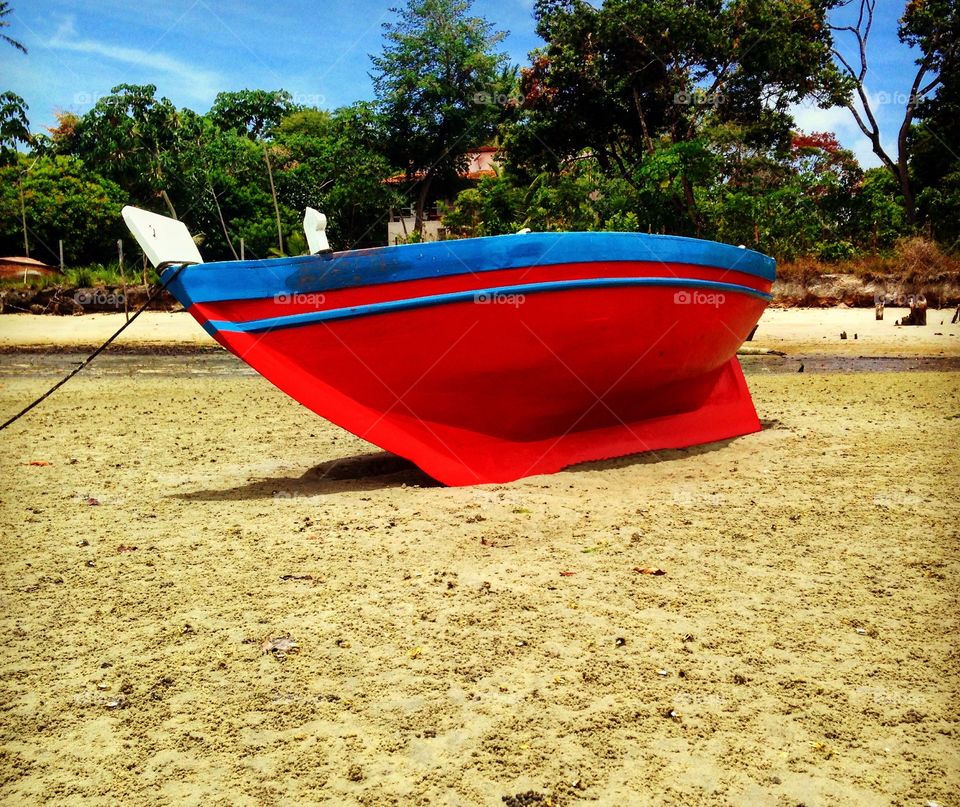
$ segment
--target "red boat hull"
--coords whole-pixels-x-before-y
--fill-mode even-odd
[[[758,431],[760,425],[734,353],[766,306],[764,300],[746,294],[690,295],[673,287],[596,288],[493,295],[489,298],[250,333],[219,330],[216,338],[274,384],[317,413],[366,440],[415,462],[431,476],[449,485],[503,482],[534,474],[551,473],[575,463],[659,449],[689,446]],[[296,304],[250,300],[261,318],[271,306]],[[198,307],[196,314],[211,314],[214,309]]]
[[[759,422],[735,355],[769,300],[776,267],[770,258],[748,250],[701,240],[633,233],[580,232],[513,235],[255,261],[189,265],[164,269],[164,279],[171,291],[214,338],[300,403],[373,444],[410,459],[438,481],[453,485],[499,482],[555,471],[579,462],[715,441],[759,430]]]

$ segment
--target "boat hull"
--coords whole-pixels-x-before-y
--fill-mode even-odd
[[[180,291],[194,315],[218,341],[299,402],[371,443],[412,460],[431,476],[449,485],[503,482],[534,474],[551,473],[575,463],[715,441],[759,430],[760,425],[735,354],[766,306],[771,278],[737,267],[624,259],[524,265],[475,271],[451,271],[378,283],[373,275],[341,286],[317,276],[323,263],[296,265],[297,278],[281,272],[273,296],[202,292],[192,300],[187,286]]]

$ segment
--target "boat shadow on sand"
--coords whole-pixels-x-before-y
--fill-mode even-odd
[[[187,501],[240,501],[264,499],[295,499],[349,492],[381,490],[405,486],[413,488],[444,488],[442,484],[431,478],[410,461],[392,454],[383,451],[330,460],[314,467],[299,476],[277,477],[253,481],[233,488],[201,490],[174,495],[178,498]],[[678,449],[652,451],[604,460],[585,462],[566,469],[565,474],[620,469],[635,465],[644,465],[681,460],[720,450],[742,438],[736,437],[707,444]],[[762,430],[779,428],[780,424],[775,420],[766,420],[762,422]]]

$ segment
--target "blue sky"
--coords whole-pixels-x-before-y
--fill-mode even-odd
[[[0,48],[1,90],[12,90],[24,97],[30,107],[31,128],[36,132],[55,123],[55,110],[83,112],[118,83],[156,83],[159,94],[199,112],[207,111],[218,91],[248,88],[287,89],[298,103],[332,108],[372,97],[369,54],[380,52],[383,23],[393,18],[388,9],[404,0],[337,2],[322,0],[283,0],[271,4],[216,0],[13,0],[7,33],[23,42],[31,51],[27,57],[7,46]],[[912,75],[913,56],[896,40],[896,21],[904,5],[898,0],[881,0],[871,46],[870,94],[881,102],[876,109],[888,143],[895,141],[896,130]],[[502,46],[514,62],[526,64],[528,52],[542,43],[535,34],[531,0],[474,0],[474,11],[509,33]],[[847,110],[795,109],[798,125],[806,131],[835,131],[843,144],[852,149],[865,166],[879,164]]]

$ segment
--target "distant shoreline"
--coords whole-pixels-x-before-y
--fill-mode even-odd
[[[880,299],[891,307],[905,305],[915,289],[906,287],[901,278],[893,276],[862,276],[851,273],[824,273],[806,277],[787,265],[773,285],[770,308],[828,308],[844,305],[850,307],[872,309]],[[154,287],[141,285],[105,285],[86,287],[66,287],[53,285],[40,288],[0,285],[0,314],[27,314],[65,316],[75,316],[99,313],[119,313],[135,311],[145,303]],[[919,287],[929,306],[940,309],[955,308],[960,302],[960,275],[949,273],[933,281],[922,283]],[[164,290],[151,305],[150,310],[172,312],[183,310],[180,303]]]
[[[764,312],[753,340],[745,345],[754,353],[765,350],[782,351],[789,356],[903,357],[960,355],[960,324],[950,324],[954,309],[927,309],[927,326],[898,326],[894,324],[909,312],[904,308],[887,308],[881,321],[876,320],[873,309],[848,307],[784,308],[773,306]],[[29,353],[65,354],[91,352],[125,323],[124,314],[95,313],[83,316],[55,316],[15,314],[0,317],[0,354]],[[113,354],[196,355],[221,352],[222,348],[185,312],[146,311],[108,349]]]

